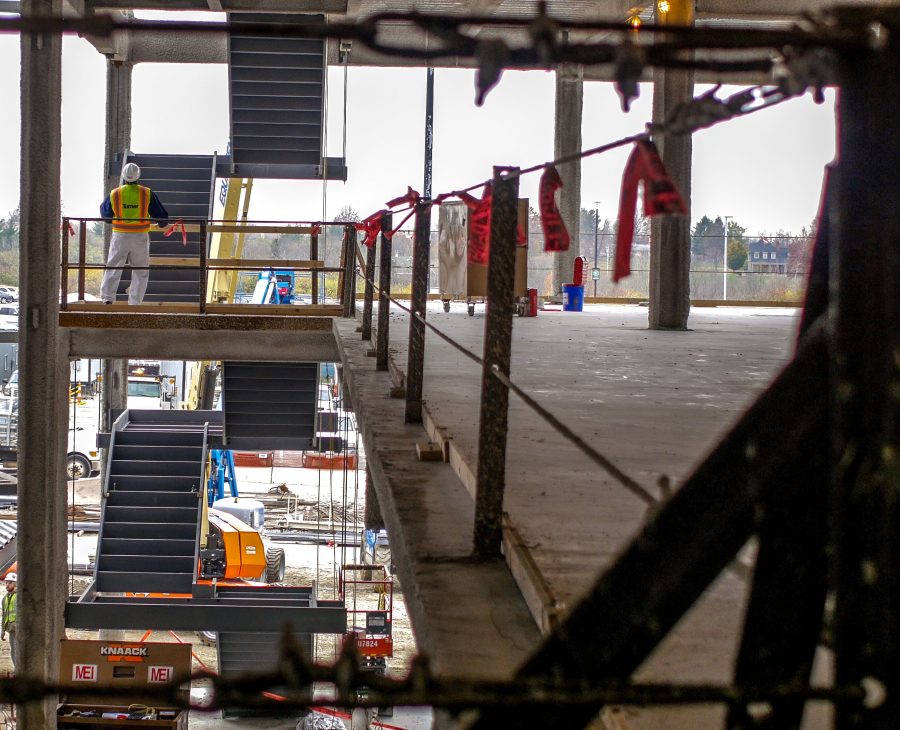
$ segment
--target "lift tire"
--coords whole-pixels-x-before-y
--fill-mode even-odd
[[[443,309],[446,314],[450,311],[450,301],[448,300],[443,300]]]
[[[201,643],[207,646],[215,646],[217,642],[217,633],[214,631],[196,631],[197,635]]]
[[[475,313],[475,305],[473,304],[468,304],[468,315],[469,317],[473,317]]]
[[[282,548],[273,547],[266,550],[266,583],[279,583],[284,581],[286,563],[284,549]]]
[[[91,463],[84,457],[78,454],[68,455],[67,462],[67,479],[80,479],[89,477],[92,472]]]

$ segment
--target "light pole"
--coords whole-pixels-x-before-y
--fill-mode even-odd
[[[727,301],[727,259],[728,237],[728,221],[734,217],[727,215],[723,217],[725,222],[724,230],[723,255],[723,301]]]
[[[595,269],[599,268],[598,263],[598,244],[599,222],[599,201],[595,201],[595,224],[594,247],[594,261],[593,268]],[[596,299],[598,292],[597,293],[598,286],[598,279],[593,277],[593,272],[592,270],[593,286],[593,295]]]

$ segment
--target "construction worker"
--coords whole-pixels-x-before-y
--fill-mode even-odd
[[[117,290],[122,274],[122,268],[116,268],[127,264],[138,267],[149,267],[149,241],[150,219],[154,219],[159,227],[167,226],[168,213],[154,192],[138,183],[142,172],[136,163],[127,163],[121,171],[124,184],[112,190],[102,204],[100,210],[101,217],[112,224],[112,235],[107,262],[101,285],[101,299],[106,304],[111,304],[115,299]],[[128,292],[128,304],[139,304],[143,301],[149,277],[149,269],[132,269],[131,282]]]
[[[7,574],[5,581],[7,593],[2,600],[2,631],[0,631],[0,640],[4,640],[9,633],[10,653],[11,660],[14,668],[16,663],[16,602],[17,575],[14,571]]]

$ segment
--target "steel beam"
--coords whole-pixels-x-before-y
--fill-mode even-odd
[[[429,199],[418,203],[416,207],[415,234],[413,253],[411,299],[410,307],[413,313],[409,318],[409,336],[406,385],[406,399],[405,422],[410,423],[420,423],[422,419],[422,401],[425,349],[425,323],[415,315],[425,318],[427,313],[427,299],[429,283],[429,277],[431,222],[431,204]]]
[[[381,222],[379,276],[379,293],[378,316],[376,339],[376,371],[388,371],[390,312],[391,271],[392,244],[388,234],[392,229],[392,215],[388,213],[382,216]]]
[[[262,599],[255,601],[234,601],[227,599],[186,599],[182,602],[173,599],[150,602],[139,599],[118,599],[89,602],[69,602],[66,607],[66,626],[70,628],[87,629],[196,631],[200,630],[229,631],[280,632],[287,626],[299,633],[322,633],[341,634],[346,632],[346,609],[341,605],[312,605],[299,601],[282,605],[261,603]],[[266,593],[264,588],[258,592]]]
[[[821,435],[826,427],[828,406],[824,394],[828,380],[826,339],[821,331],[807,340],[789,364],[696,471],[637,536],[582,600],[517,673],[520,678],[551,675],[564,682],[598,682],[627,679],[646,659],[754,533],[757,507],[780,484],[803,478],[807,464],[796,456],[821,449]],[[559,714],[551,708],[519,719],[535,727],[560,722]],[[585,725],[598,709],[572,712],[566,719],[573,727]],[[485,712],[474,727],[496,727],[498,720],[493,712]]]
[[[817,645],[821,635],[827,587],[826,549],[828,529],[828,462],[826,449],[813,449],[802,458],[806,469],[796,480],[783,480],[779,489],[772,490],[758,508],[758,548],[749,603],[734,675],[734,682],[740,686],[760,686],[770,684],[808,688]],[[800,330],[801,344],[815,322],[824,322],[827,311],[828,247],[830,241],[827,205],[823,202]],[[767,721],[771,727],[800,727],[804,709],[803,701],[772,702]],[[751,707],[736,705],[729,710],[727,727],[736,730],[752,726]],[[824,200],[828,200],[830,183],[826,177]],[[824,444],[828,438],[827,429],[818,436]]]
[[[900,553],[900,322],[900,209],[892,203],[900,193],[895,147],[900,136],[900,90],[895,83],[884,83],[900,74],[900,14],[846,9],[836,12],[841,27],[866,27],[878,19],[884,29],[885,45],[843,54],[840,62],[841,92],[839,99],[839,158],[834,199],[830,201],[831,225],[830,291],[835,293],[833,355],[834,369],[829,401],[834,416],[832,435],[832,503],[836,588],[834,654],[837,684],[863,682],[882,685],[886,700],[873,711],[851,706],[837,707],[836,728],[895,728],[900,726],[900,676],[896,671],[900,658],[900,573],[896,570]]]
[[[511,344],[514,309],[515,268],[519,178],[516,168],[495,167],[493,175],[490,239],[484,343],[484,361],[482,374],[477,477],[475,500],[474,554],[477,559],[486,560],[501,557],[502,517],[508,425],[508,388],[493,375],[494,367],[506,376],[510,375]]]

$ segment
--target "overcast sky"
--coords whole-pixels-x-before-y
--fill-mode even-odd
[[[692,218],[731,215],[751,233],[797,232],[816,215],[823,168],[834,156],[834,93],[828,93],[826,103],[817,107],[809,96],[698,133],[694,136]],[[256,181],[250,213],[254,219],[302,220],[323,217],[330,220],[345,203],[366,216],[410,186],[422,190],[425,69],[350,68],[347,92],[347,158],[349,177],[347,183],[302,181]],[[490,177],[492,164],[526,166],[553,158],[554,76],[544,72],[507,72],[481,109],[475,106],[473,73],[465,70],[440,69],[436,72],[434,193],[461,188]],[[228,139],[227,66],[221,65],[139,64],[134,71],[132,150],[138,153],[225,153]],[[104,193],[102,175],[105,97],[105,59],[81,38],[64,39],[62,197],[64,212],[72,216],[95,216]],[[19,195],[19,37],[0,35],[0,216],[17,207]],[[626,115],[611,84],[587,82],[584,89],[583,146],[589,148],[642,130],[650,117],[651,87],[646,85]],[[626,149],[584,160],[582,176],[582,207],[593,208],[598,200],[602,218],[615,218]],[[329,76],[328,155],[343,154],[343,69],[333,69]],[[521,192],[536,208],[538,173],[522,178]]]

